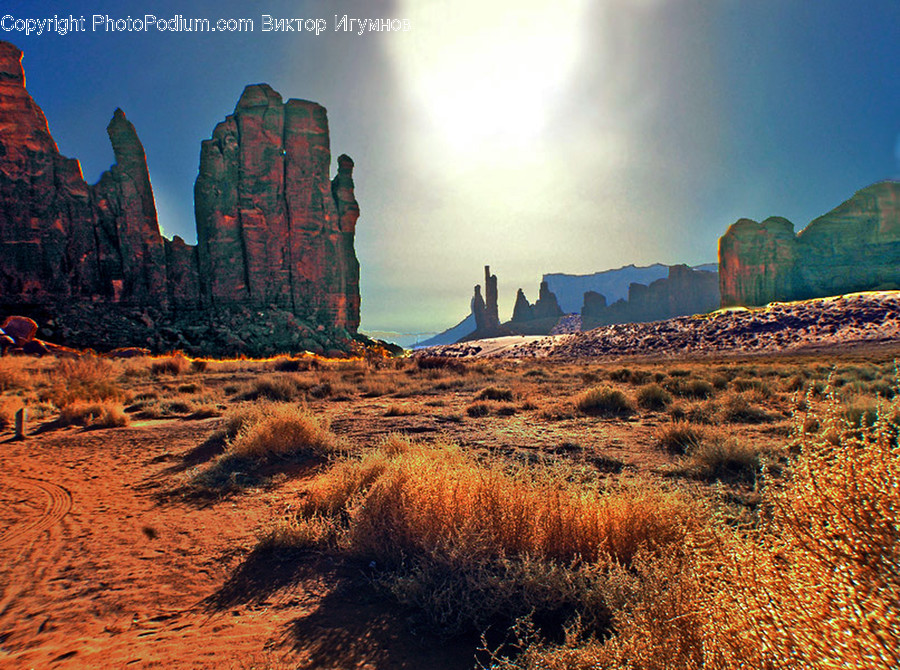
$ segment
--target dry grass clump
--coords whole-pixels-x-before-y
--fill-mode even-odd
[[[655,383],[651,383],[643,386],[638,391],[636,397],[638,406],[645,409],[658,411],[666,409],[672,403],[672,395],[662,387]]]
[[[396,438],[355,459],[341,461],[310,483],[297,515],[288,525],[304,543],[312,538],[379,566],[383,570],[381,583],[403,602],[422,607],[434,623],[449,633],[478,629],[497,616],[508,622],[535,609],[561,624],[576,614],[597,633],[604,627],[609,609],[605,591],[620,566],[629,566],[640,550],[663,550],[678,545],[691,530],[702,525],[700,509],[681,497],[648,486],[603,491],[587,490],[547,471],[511,469],[501,463],[483,464],[453,444],[422,445]]]
[[[442,370],[451,371],[460,374],[466,373],[468,370],[466,364],[459,360],[453,358],[438,356],[418,356],[414,359],[415,363],[415,369],[420,370]]]
[[[271,360],[271,367],[274,371],[283,372],[296,372],[301,371],[316,370],[321,367],[319,359],[311,355],[305,355],[300,357],[278,356]]]
[[[674,421],[662,429],[656,437],[656,443],[657,447],[675,455],[683,455],[690,449],[700,444],[705,440],[707,433],[704,427],[683,421]]]
[[[727,392],[720,400],[719,406],[721,419],[725,422],[730,423],[764,423],[772,420],[770,414],[760,407],[751,403],[745,396],[740,393],[732,392]]]
[[[899,408],[882,411],[873,426],[851,431],[835,399],[819,418],[824,428],[816,435],[797,433],[798,456],[790,463],[786,480],[766,479],[756,524],[743,528],[717,522],[713,528],[717,541],[705,543],[692,534],[672,554],[640,554],[634,561],[634,581],[621,609],[613,613],[613,635],[605,640],[572,634],[561,644],[552,644],[533,636],[524,636],[523,652],[515,658],[497,658],[492,667],[526,669],[592,668],[666,670],[673,668],[712,668],[728,670],[747,668],[861,668],[883,670],[900,667],[900,526],[896,516],[900,505],[900,460],[896,426],[886,418]]]
[[[33,388],[39,377],[39,373],[34,370],[33,359],[17,356],[7,356],[0,359],[0,392],[22,389],[29,389]]]
[[[246,387],[240,397],[246,400],[268,400],[278,402],[290,402],[303,399],[312,385],[308,382],[290,374],[266,374],[257,378]]]
[[[665,382],[665,388],[674,395],[682,397],[702,399],[711,397],[715,391],[713,384],[706,380],[702,379],[689,379],[677,376]]]
[[[245,457],[255,460],[265,460],[300,455],[327,455],[338,448],[338,441],[329,429],[328,421],[324,418],[316,416],[306,409],[292,405],[272,404],[259,409],[258,413],[231,420],[226,428],[234,429],[234,423],[241,423],[234,436],[229,440],[226,453],[238,457]]]
[[[16,411],[21,408],[23,404],[21,400],[8,397],[9,396],[0,396],[0,430],[3,430],[13,425]]]
[[[183,355],[178,354],[172,355],[153,358],[150,364],[150,373],[155,376],[166,375],[178,376],[184,373],[191,368],[191,361]]]
[[[731,383],[733,389],[740,392],[751,391],[755,392],[761,397],[770,397],[773,393],[771,385],[767,381],[760,379],[734,378]]]
[[[61,408],[74,402],[116,400],[124,399],[128,395],[115,382],[119,368],[111,361],[93,356],[85,356],[80,358],[67,358],[57,360],[53,366],[47,370],[49,384],[38,391],[38,397]]]
[[[634,413],[634,407],[632,403],[622,391],[606,386],[598,386],[585,391],[575,398],[575,406],[578,412],[591,416],[610,417],[621,417],[628,416]]]
[[[688,447],[686,461],[684,467],[686,471],[701,479],[714,480],[752,480],[756,475],[761,465],[761,454],[759,448],[746,440],[726,437],[722,435],[709,436]]]
[[[470,404],[466,407],[466,413],[469,417],[476,418],[487,416],[491,413],[491,404],[486,401],[477,401]]]
[[[408,405],[394,404],[390,404],[384,413],[384,416],[389,417],[410,416],[418,414],[418,410],[414,407]]]
[[[90,428],[108,428],[128,425],[129,419],[120,403],[106,402],[74,402],[65,406],[60,412],[57,423],[64,426],[78,425]]]
[[[511,389],[494,386],[489,386],[480,390],[475,397],[476,400],[482,400],[499,401],[512,402],[514,397]]]

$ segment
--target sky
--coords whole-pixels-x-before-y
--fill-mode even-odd
[[[234,107],[245,84],[267,82],[286,98],[312,99],[328,108],[333,159],[345,152],[354,158],[356,193],[361,210],[355,246],[361,265],[362,331],[430,334],[453,325],[467,314],[474,284],[482,283],[485,264],[499,277],[500,317],[509,318],[518,287],[533,301],[543,273],[586,274],[630,264],[715,262],[718,237],[738,218],[788,217],[798,230],[871,183],[900,176],[900,1],[887,0],[452,0],[190,1],[43,2],[3,0],[0,13],[19,19],[85,15],[87,32],[31,34],[0,29],[0,37],[23,49],[28,91],[42,108],[62,154],[80,159],[86,180],[93,184],[114,160],[104,128],[118,106],[134,124],[145,148],[163,233],[196,242],[192,199],[201,142]],[[91,30],[93,14],[137,18],[149,13],[162,18],[254,19],[253,32],[108,32]],[[410,31],[358,33],[334,29],[344,13],[350,17],[407,20]],[[262,31],[262,14],[280,18],[323,19],[327,27],[321,34]]]

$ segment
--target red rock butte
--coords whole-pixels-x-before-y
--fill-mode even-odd
[[[793,223],[781,217],[771,217],[759,223],[749,219],[741,219],[731,225],[719,241],[719,275],[722,306],[759,306],[775,301],[780,302],[832,296],[861,291],[900,288],[900,181],[883,181],[864,188],[838,207],[813,221],[796,235]]]
[[[247,85],[234,110],[201,145],[199,174],[195,183],[196,247],[161,235],[144,149],[132,124],[118,108],[107,128],[116,162],[93,186],[84,182],[79,161],[60,155],[43,113],[26,90],[20,49],[0,40],[0,309],[31,314],[54,323],[57,338],[69,344],[100,347],[145,344],[160,350],[174,346],[199,352],[264,353],[304,348],[325,349],[329,344],[355,335],[359,324],[359,267],[353,246],[359,208],[354,196],[353,160],[340,155],[336,177],[329,179],[331,158],[326,110],[314,102],[291,99],[286,102],[268,84]],[[257,333],[229,332],[250,313],[261,320]],[[279,342],[256,347],[267,328]]]

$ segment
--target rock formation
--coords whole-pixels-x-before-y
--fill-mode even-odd
[[[743,218],[731,226],[719,241],[721,305],[726,306],[740,305],[756,306],[775,301],[799,300],[880,288],[896,288],[900,283],[900,182],[886,181],[865,188],[835,209],[812,222],[795,236],[793,223],[775,216],[759,223]]]
[[[563,313],[558,304],[555,296],[549,289],[546,282],[541,283],[538,301],[532,306],[528,301],[522,289],[518,289],[517,297],[511,320],[501,324],[499,318],[497,276],[490,274],[490,266],[485,266],[485,297],[482,297],[480,284],[474,287],[474,294],[471,304],[471,311],[475,324],[475,330],[459,340],[459,342],[510,335],[533,334],[549,334]]]
[[[559,306],[555,294],[550,291],[546,281],[542,281],[539,290],[539,297],[534,305],[530,305],[521,288],[519,289],[511,321],[506,325],[520,334],[549,334],[563,315],[563,311]]]
[[[485,296],[482,297],[480,284],[474,287],[474,293],[471,303],[471,311],[474,316],[476,326],[475,331],[462,339],[478,339],[494,337],[509,334],[501,325],[499,319],[497,276],[490,274],[490,266],[484,266],[485,280]]]
[[[54,328],[67,345],[103,347],[145,344],[159,350],[176,346],[199,353],[266,353],[304,348],[327,349],[354,336],[359,324],[359,267],[353,247],[358,211],[352,176],[353,161],[345,154],[338,158],[338,174],[332,182],[327,177],[331,159],[326,109],[315,103],[299,100],[284,101],[266,83],[246,87],[232,115],[216,126],[211,139],[202,143],[195,197],[198,245],[193,247],[177,236],[171,241],[161,237],[144,149],[134,128],[119,108],[106,128],[117,160],[93,187],[84,182],[78,161],[61,155],[49,131],[46,119],[25,88],[20,49],[0,41],[0,310],[28,313]],[[254,328],[247,324],[249,315],[256,314]]]
[[[590,291],[584,293],[584,304],[581,311],[583,330],[588,330],[602,325],[658,321],[675,317],[703,313],[716,309],[719,305],[718,277],[716,273],[692,269],[685,265],[670,266],[668,277],[654,281],[648,285],[633,283],[629,287],[628,300],[619,300],[609,305],[603,295]]]

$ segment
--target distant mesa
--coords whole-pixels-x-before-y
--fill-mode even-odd
[[[707,313],[718,308],[720,300],[718,273],[701,270],[695,270],[685,265],[669,266],[667,277],[655,280],[648,285],[633,283],[629,286],[627,300],[621,299],[608,306],[605,296],[592,291],[585,292],[581,313],[583,330],[589,330],[604,325],[651,322],[682,316]]]
[[[106,128],[117,160],[94,186],[84,182],[79,162],[60,155],[43,113],[26,90],[21,51],[10,43],[0,41],[0,311],[30,316],[51,330],[56,340],[69,346],[105,348],[140,345],[156,351],[180,348],[190,353],[261,355],[303,349],[324,352],[347,348],[359,325],[359,267],[353,246],[359,207],[354,195],[353,160],[342,154],[334,180],[328,178],[331,158],[326,110],[312,101],[284,100],[268,84],[247,85],[234,110],[201,145],[199,174],[195,186],[197,246],[162,238],[144,150],[133,125],[119,108]]]
[[[723,306],[759,306],[775,301],[802,300],[876,289],[896,289],[900,284],[900,181],[885,181],[864,188],[838,207],[813,221],[798,234],[794,234],[794,225],[785,218],[771,217],[760,223],[742,218],[731,225],[719,241],[720,283]]]
[[[480,284],[475,286],[470,315],[458,325],[424,342],[421,346],[433,346],[510,335],[542,335],[576,332],[610,324],[653,321],[712,311],[719,307],[719,283],[715,264],[700,266],[696,269],[682,265],[668,266],[658,264],[644,268],[629,266],[584,276],[556,274],[545,275],[540,285],[537,301],[532,306],[521,287],[517,293],[512,318],[502,324],[497,316],[497,277],[491,274],[489,266],[485,266],[485,296],[482,296]],[[554,284],[569,295],[574,290],[591,287],[609,291],[615,296],[623,294],[610,305],[604,293],[590,289],[583,291],[581,304],[574,313],[564,310],[552,288]],[[656,277],[646,285],[629,280],[637,277]],[[627,293],[620,290],[627,284]]]

